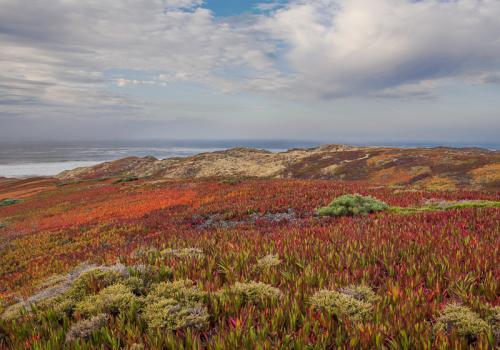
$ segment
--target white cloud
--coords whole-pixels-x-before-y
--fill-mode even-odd
[[[331,97],[346,95],[382,94],[384,90],[413,85],[420,85],[424,81],[469,75],[477,72],[498,68],[500,63],[500,0],[464,0],[450,1],[428,0],[419,1],[399,0],[322,0],[318,1],[296,1],[263,21],[263,26],[273,38],[281,41],[285,48],[285,58],[295,82],[289,88],[291,94]]]
[[[177,83],[194,82],[220,92],[249,91],[271,96],[287,96],[297,100],[304,98],[333,98],[341,96],[406,97],[431,97],[434,90],[450,82],[459,80],[473,84],[498,83],[500,67],[500,0],[419,1],[403,0],[296,0],[284,5],[281,1],[258,5],[263,13],[231,18],[218,18],[203,6],[203,0],[99,0],[30,0],[29,5],[19,0],[0,0],[0,116],[29,115],[40,117],[51,115],[92,117],[99,118],[103,115],[120,117],[147,115],[154,106],[126,95],[130,89],[115,89],[119,87],[145,85],[171,86]]]

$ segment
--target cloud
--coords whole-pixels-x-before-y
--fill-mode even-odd
[[[272,38],[282,43],[285,61],[294,81],[288,88],[290,93],[327,98],[349,95],[365,96],[372,94],[383,95],[386,90],[392,90],[412,85],[421,86],[424,81],[461,77],[498,68],[500,64],[500,2],[495,0],[462,0],[452,1],[430,0],[415,1],[401,0],[320,0],[316,1],[295,1],[264,20],[262,25]]]
[[[213,95],[227,94],[234,97],[234,105],[257,98],[283,101],[283,107],[299,100],[316,112],[317,100],[332,101],[345,97],[360,98],[365,102],[382,99],[438,99],[441,89],[457,83],[491,86],[500,82],[500,1],[494,0],[314,0],[269,1],[256,4],[256,13],[239,16],[217,17],[203,0],[99,0],[30,0],[29,5],[19,0],[0,0],[0,122],[21,116],[29,127],[30,120],[90,120],[86,125],[113,125],[99,120],[144,120],[175,121],[188,114],[178,105],[163,106],[177,98],[175,88],[187,87],[181,100],[199,104],[190,88],[195,86],[199,95],[208,100]],[[210,115],[213,122],[220,114],[232,118],[235,109],[211,105],[190,112],[189,117]],[[271,115],[284,119],[291,110],[281,107]],[[235,119],[232,125],[250,125],[251,121]]]
[[[239,72],[252,78],[271,73],[274,64],[267,54],[273,50],[272,45],[252,36],[248,27],[216,20],[212,11],[201,7],[203,0],[98,1],[48,0],[32,0],[28,6],[16,0],[0,0],[0,46],[3,53],[0,57],[2,85],[0,92],[9,98],[0,103],[0,113],[30,112],[26,102],[46,106],[43,111],[31,109],[34,115],[60,113],[99,116],[99,108],[106,112],[118,107],[121,115],[129,106],[132,114],[145,107],[121,91],[111,92],[110,86],[123,86],[133,84],[162,84],[161,79],[138,79],[113,73],[117,71],[136,71],[143,75],[170,77],[171,81],[192,81],[214,87],[221,90],[241,88],[245,84],[233,76],[233,72]]]

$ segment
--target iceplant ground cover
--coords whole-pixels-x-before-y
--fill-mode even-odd
[[[0,314],[0,347],[18,349],[92,349],[100,347],[115,349],[227,349],[260,347],[265,349],[338,348],[446,349],[493,348],[498,345],[499,310],[498,305],[500,209],[493,205],[463,205],[464,201],[478,203],[491,203],[500,201],[500,193],[463,191],[445,192],[407,191],[358,183],[307,180],[244,180],[227,182],[214,180],[177,181],[141,180],[117,183],[115,178],[48,186],[19,202],[0,207]],[[370,196],[386,203],[390,209],[370,214],[333,217],[318,216],[316,210],[329,204],[333,199],[346,194]],[[219,225],[203,225],[216,216]],[[409,210],[432,205],[433,210]],[[391,209],[396,207],[409,209],[403,212]]]

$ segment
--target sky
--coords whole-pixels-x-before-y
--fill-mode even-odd
[[[492,0],[205,0],[0,0],[0,141],[27,141],[175,139],[296,139],[336,143],[428,142],[485,144],[499,143],[500,123],[500,0]]]

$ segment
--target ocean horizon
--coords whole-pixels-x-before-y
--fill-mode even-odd
[[[216,140],[210,141],[188,140],[180,141],[124,141],[76,142],[38,142],[0,143],[0,177],[23,178],[41,176],[54,176],[63,171],[81,167],[86,167],[109,161],[131,156],[143,157],[150,156],[160,159],[175,157],[184,157],[206,152],[211,152],[236,147],[249,147],[268,150],[274,152],[280,152],[295,148],[307,148],[314,147],[324,144],[343,144],[365,146],[390,146],[406,148],[419,147],[479,147],[494,150],[500,150],[500,145],[490,144],[471,144],[449,143],[417,142],[410,143],[386,142],[359,143],[343,142],[320,142],[297,140]]]

